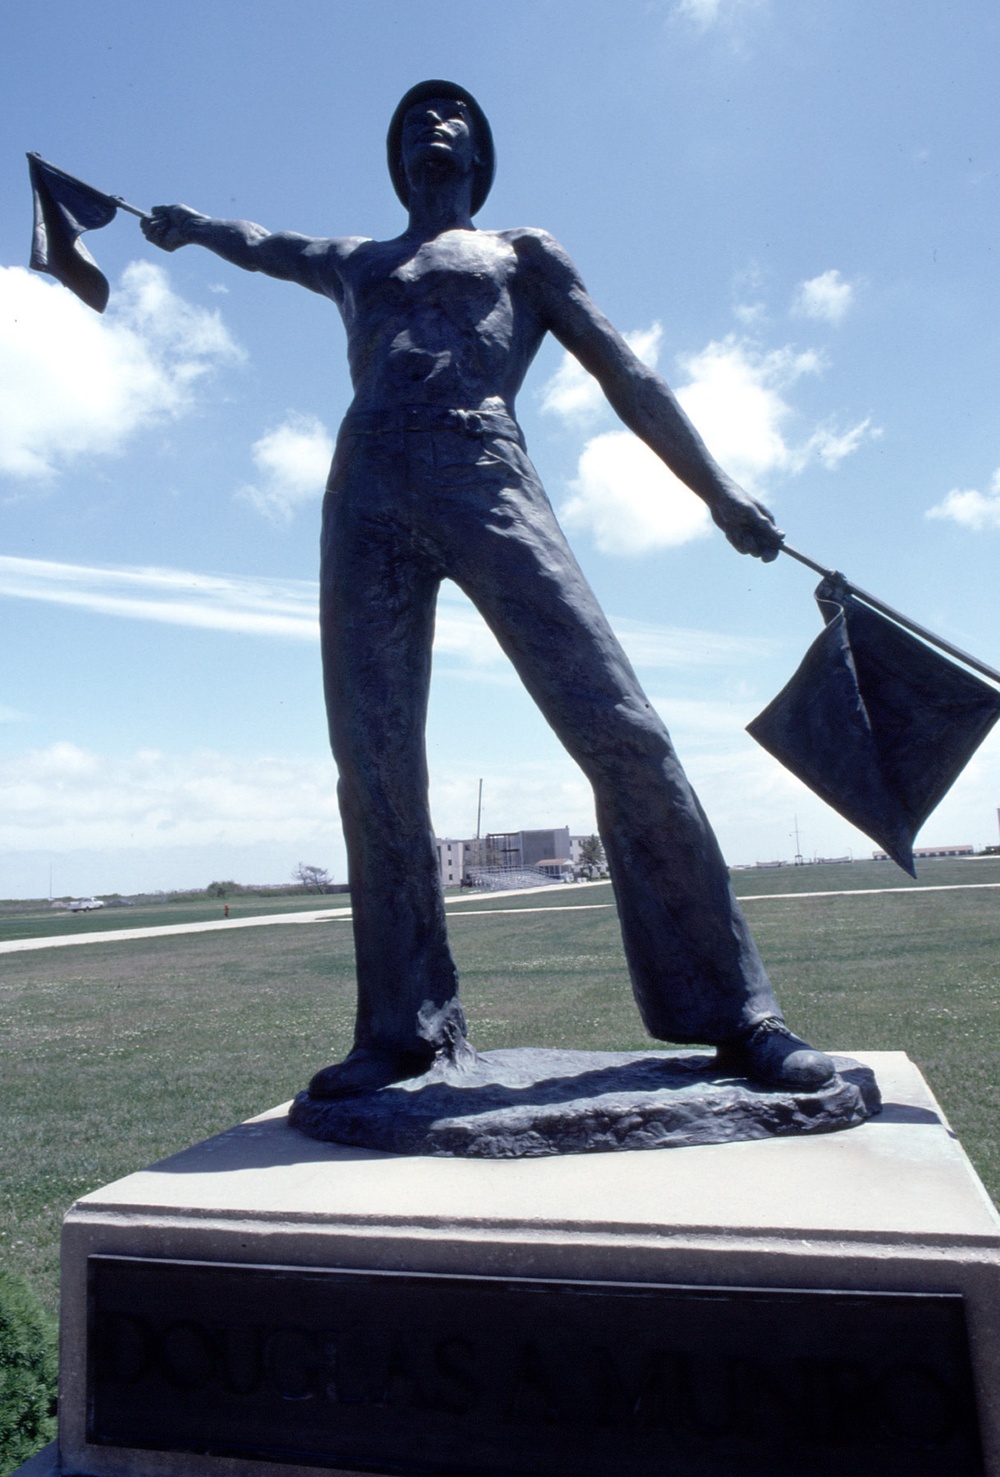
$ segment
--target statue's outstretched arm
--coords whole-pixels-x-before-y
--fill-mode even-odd
[[[287,232],[275,233],[248,221],[211,218],[184,205],[155,206],[150,217],[140,223],[147,240],[170,253],[187,244],[200,244],[235,266],[295,282],[319,292],[330,292],[331,284],[322,268],[329,265],[331,249],[336,243]]]
[[[530,251],[536,295],[548,328],[598,381],[616,413],[692,491],[705,500],[714,520],[737,550],[769,561],[777,557],[783,537],[769,511],[746,492],[719,466],[663,379],[641,361],[589,297],[571,261],[556,242],[537,233],[537,246]]]

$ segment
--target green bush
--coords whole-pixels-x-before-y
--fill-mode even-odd
[[[56,1435],[57,1339],[55,1322],[42,1306],[28,1283],[0,1268],[0,1474],[9,1474]]]

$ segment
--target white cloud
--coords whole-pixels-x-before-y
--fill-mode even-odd
[[[870,417],[844,432],[837,432],[828,426],[818,428],[805,444],[803,466],[814,456],[829,470],[833,469],[848,455],[852,454],[865,438],[878,439],[882,434],[881,428],[873,426]]]
[[[793,298],[792,311],[800,316],[836,324],[842,320],[852,305],[854,297],[854,286],[842,278],[839,270],[831,269],[798,285]]]
[[[650,696],[665,720],[685,768],[707,812],[727,858],[734,864],[793,857],[796,817],[800,827],[802,850],[807,855],[869,855],[874,846],[749,738],[742,728],[761,704],[746,699],[734,704]],[[591,789],[573,762],[556,751],[532,762],[516,762],[488,774],[484,788],[483,830],[508,830],[523,825],[568,825],[573,833],[589,834],[595,827]],[[439,835],[468,836],[474,831],[481,766],[450,763],[432,776],[433,819]],[[944,820],[935,834],[978,836],[982,828],[966,824],[953,829]],[[988,790],[979,786],[980,804]],[[996,781],[997,767],[994,759],[991,778]]]
[[[592,834],[596,829],[592,788],[574,762],[556,750],[553,757],[509,763],[488,774],[483,790],[482,833],[506,831],[529,825],[533,827],[568,826],[573,834]],[[483,767],[470,763],[466,768],[451,761],[437,773],[431,765],[431,799],[434,828],[438,836],[468,837],[474,834],[478,805],[478,785]]]
[[[585,423],[599,417],[609,408],[598,382],[566,351],[557,370],[542,388],[540,396],[542,410],[559,416],[571,423]],[[652,369],[656,367],[663,335],[662,325],[655,321],[649,328],[634,330],[623,335],[626,341],[642,362]]]
[[[745,329],[750,330],[758,329],[767,319],[767,307],[765,302],[761,300],[752,302],[739,302],[734,304],[733,313],[737,320]]]
[[[940,503],[927,510],[926,517],[951,520],[976,531],[1000,529],[1000,468],[994,474],[989,490],[986,494],[974,489],[962,490],[952,489]]]
[[[485,668],[506,664],[507,659],[489,628],[470,600],[449,582],[442,587],[439,597],[435,625],[434,649],[435,661],[444,658],[448,663],[445,669],[454,673],[455,664],[466,667],[475,675],[480,675]]]
[[[65,289],[19,267],[0,268],[0,375],[5,389],[0,408],[0,472],[22,479],[48,478],[79,456],[117,453],[134,433],[162,419],[179,416],[192,405],[195,384],[217,366],[243,357],[218,314],[193,306],[173,291],[162,267],[135,261],[125,269],[105,317],[96,314]]]
[[[283,423],[261,437],[252,447],[252,455],[260,480],[259,485],[246,485],[236,495],[272,521],[288,521],[300,503],[320,498],[324,490],[333,452],[333,438],[316,416],[291,413]]]
[[[311,641],[318,639],[318,586],[314,581],[216,575],[173,569],[94,567],[0,555],[0,598],[40,601],[96,614],[247,635]],[[612,617],[612,624],[634,664],[643,667],[681,668],[739,660],[765,652],[766,643],[705,631]],[[508,661],[472,602],[448,580],[439,594],[434,644],[436,662],[444,661],[446,672],[462,668],[475,677]],[[20,722],[29,716],[0,705],[0,722]]]
[[[663,625],[611,615],[608,619],[634,666],[641,669],[702,670],[706,667],[761,660],[771,651],[770,643],[764,640],[693,628]],[[471,675],[482,676],[487,668],[507,664],[507,658],[470,600],[449,582],[445,582],[439,598],[434,646],[436,670],[440,670],[441,658],[446,659],[445,671],[454,676],[457,662]]]
[[[318,592],[315,582],[211,575],[187,571],[151,568],[101,568],[0,555],[0,596],[42,601],[107,615],[199,628],[316,641]]]
[[[559,512],[568,528],[588,531],[601,552],[629,555],[680,544],[708,534],[711,524],[706,506],[678,480],[648,448],[627,430],[607,432],[588,441],[580,457],[577,475],[571,485],[571,495]]]
[[[808,458],[804,449],[796,450],[784,439],[783,428],[793,413],[782,393],[804,375],[819,373],[824,365],[820,356],[813,350],[796,351],[788,346],[763,353],[750,342],[731,335],[680,361],[689,378],[677,390],[677,398],[722,466],[752,490],[759,486],[763,478],[776,472],[800,470]]]
[[[0,597],[41,601],[104,615],[217,631],[309,641],[318,640],[318,585],[315,581],[220,575],[173,569],[94,567],[0,555]],[[435,655],[455,659],[474,670],[507,661],[493,636],[470,601],[450,582],[444,583],[439,599],[435,633]],[[0,708],[0,722],[7,710]]]
[[[42,749],[0,758],[0,840],[5,850],[54,849],[58,851],[209,845],[247,845],[265,840],[306,844],[310,838],[339,833],[333,761],[321,766],[312,758],[294,760],[264,756],[238,759],[211,751],[172,755],[146,748],[123,757],[102,755],[63,741]]]
[[[601,414],[604,401],[603,394],[597,382],[572,355],[566,352],[557,370],[541,389],[541,409],[545,412],[558,415],[568,421],[588,421]]]
[[[693,628],[666,626],[618,617],[611,617],[611,624],[635,667],[643,669],[693,669],[699,673],[708,665],[717,667],[734,663],[741,669],[750,663],[762,661],[772,650],[771,643],[765,639],[739,636]]]
[[[763,0],[677,0],[676,9],[677,15],[693,22],[705,31],[715,24],[731,24],[749,12],[762,8]]]
[[[798,473],[815,460],[830,469],[859,446],[865,436],[878,434],[867,419],[843,431],[826,422],[799,441],[790,440],[787,428],[794,415],[786,393],[802,376],[822,372],[823,358],[811,349],[798,351],[789,346],[764,352],[751,340],[731,335],[679,360],[684,377],[675,394],[720,464],[752,492],[764,496],[767,478]],[[709,532],[710,518],[704,506],[628,431],[598,434],[584,445],[570,495],[560,513],[570,527],[588,531],[602,552],[628,554],[684,543]],[[570,402],[548,392],[563,371],[563,366],[546,389],[546,407],[579,422],[584,406],[582,396]]]
[[[784,395],[803,375],[822,373],[824,358],[814,350],[795,351],[791,346],[763,352],[753,342],[730,335],[724,340],[711,342],[704,350],[681,361],[690,378],[677,390],[677,398],[722,466],[753,492],[761,492],[766,479],[777,474],[796,475],[817,459],[830,470],[868,438],[881,435],[868,418],[843,431],[828,422],[818,426],[801,442],[787,440],[785,427],[795,414]]]
[[[234,876],[246,882],[286,880],[297,859],[313,860],[344,876],[342,838],[336,812],[333,760],[290,760],[200,752],[169,756],[149,748],[115,759],[64,742],[0,760],[0,863],[5,896],[42,895],[54,856],[55,892],[86,893],[206,884],[211,878]],[[867,856],[874,844],[848,825],[740,730],[756,707],[680,700],[675,697],[654,700],[669,725],[686,769],[731,862],[792,858],[797,818],[803,854]],[[577,767],[557,750],[549,757],[507,764],[486,775],[483,828],[503,831],[523,825],[568,825],[575,834],[595,830],[591,790]],[[1000,731],[988,739],[923,831],[928,842],[966,840],[978,845],[996,842],[995,800],[1000,782]],[[432,810],[438,835],[465,836],[474,832],[481,763],[450,761],[432,774]]]
[[[678,0],[677,12],[706,26],[712,23],[718,18],[723,0]]]

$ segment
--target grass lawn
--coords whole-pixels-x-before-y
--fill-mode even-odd
[[[341,907],[350,904],[346,894],[311,895],[292,894],[273,897],[235,895],[226,898],[164,899],[124,907],[110,906],[91,912],[73,912],[52,909],[48,902],[29,906],[8,903],[0,905],[0,942],[24,938],[59,937],[123,929],[154,927],[224,919],[224,906],[228,903],[232,918]]]
[[[740,869],[733,873],[734,890],[741,897],[781,893],[832,890],[902,889],[980,884],[1000,884],[1000,856],[968,859],[936,859],[917,862],[918,877],[914,879],[892,863],[867,860],[844,864],[769,867]]]
[[[349,923],[323,922],[0,955],[0,1261],[28,1277],[51,1308],[56,1306],[60,1215],[76,1196],[291,1096],[317,1067],[340,1057],[349,1046],[353,1013],[353,954]],[[907,1050],[923,1069],[992,1195],[1000,1199],[1000,1137],[997,1110],[1000,1034],[999,890],[923,892],[885,863],[737,873],[736,892],[749,897],[748,915],[791,1024],[821,1047]],[[597,885],[510,899],[477,897],[448,909],[474,1041],[481,1049],[527,1043],[627,1050],[650,1045],[630,999],[614,910],[580,906],[611,901],[609,887]],[[926,864],[919,880],[927,886],[1000,881],[999,862]],[[769,899],[761,894],[880,886],[906,889],[876,896]],[[115,910],[124,927],[184,920],[172,906],[157,905],[152,919],[139,919],[140,909]],[[272,899],[254,900],[254,912],[280,911]]]

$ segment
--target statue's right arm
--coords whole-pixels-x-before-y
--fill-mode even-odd
[[[325,295],[338,296],[340,283],[337,268],[350,243],[316,238],[286,232],[272,233],[252,222],[211,218],[183,205],[155,206],[150,217],[140,222],[143,233],[150,242],[170,253],[187,244],[200,244],[233,265],[297,283]]]

